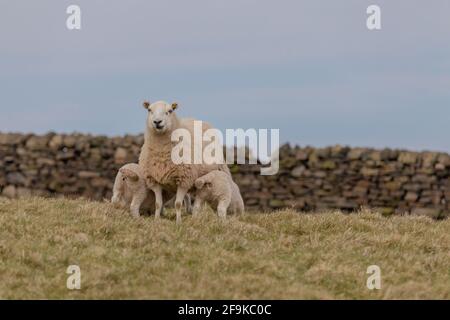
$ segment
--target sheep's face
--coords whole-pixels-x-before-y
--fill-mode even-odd
[[[171,132],[175,121],[175,116],[174,112],[177,108],[178,105],[176,103],[170,104],[162,101],[158,101],[158,102],[151,104],[145,101],[143,105],[148,111],[147,125],[150,130],[151,129],[160,134],[167,132]]]
[[[121,173],[123,182],[125,182],[127,185],[135,187],[135,186],[139,185],[139,181],[140,179],[138,174],[132,170],[126,168],[122,168],[118,171]]]

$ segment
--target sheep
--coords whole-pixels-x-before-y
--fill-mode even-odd
[[[222,219],[226,218],[227,211],[234,214],[244,214],[244,203],[238,186],[229,175],[221,171],[215,170],[199,178],[195,182],[196,192],[196,196],[194,204],[194,212],[198,212],[204,200],[208,203],[218,212],[218,216]]]
[[[163,188],[176,193],[175,205],[176,213],[176,220],[177,224],[181,224],[182,201],[187,193],[194,185],[196,179],[214,170],[221,170],[231,175],[228,167],[224,164],[175,164],[172,160],[172,151],[174,144],[171,138],[173,131],[181,128],[189,130],[193,136],[194,119],[179,119],[174,111],[179,107],[176,103],[170,104],[163,101],[159,101],[152,104],[146,101],[143,104],[144,108],[148,110],[144,144],[141,150],[139,160],[139,164],[142,168],[147,182],[147,187],[155,192],[156,204],[156,212],[155,217],[159,219],[159,213],[162,207],[162,192]],[[212,127],[207,124],[203,123],[202,131],[204,132]],[[194,144],[199,142],[193,141]]]
[[[148,191],[142,170],[138,164],[130,163],[132,164],[127,164],[120,168],[115,180],[111,202],[117,206],[129,206],[132,216],[139,217],[141,209],[148,211],[151,213],[155,212],[155,195]]]
[[[129,207],[132,215],[139,218],[141,210],[142,211],[150,214],[155,213],[155,196],[147,187],[143,172],[140,166],[134,163],[129,163],[120,168],[115,180],[111,202],[118,207]],[[184,203],[187,211],[191,211],[191,200],[189,195],[187,194],[184,200]],[[174,194],[164,192],[164,198],[169,199],[174,197]],[[171,199],[164,205],[167,205],[173,200]]]

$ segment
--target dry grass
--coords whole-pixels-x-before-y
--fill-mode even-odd
[[[377,214],[367,212],[351,215],[332,213],[302,215],[288,211],[266,214],[249,214],[244,217],[232,217],[222,225],[212,213],[206,212],[198,220],[185,215],[182,227],[175,226],[173,213],[156,223],[151,217],[135,219],[105,203],[90,202],[83,200],[49,200],[38,198],[20,200],[0,200],[0,298],[103,299],[119,298],[158,299],[342,299],[450,298],[450,220],[435,221],[422,217],[400,217],[384,218]],[[82,276],[82,288],[77,292],[66,289],[66,268],[72,264],[80,265]],[[373,264],[380,265],[382,273],[382,289],[371,291],[366,288],[367,267]]]

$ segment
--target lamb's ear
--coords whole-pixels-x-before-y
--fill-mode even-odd
[[[172,103],[171,108],[172,106],[172,110],[176,110],[178,107],[178,103],[174,102],[176,103]]]
[[[144,101],[143,103],[143,107],[148,110],[151,104],[149,101]]]
[[[124,177],[125,177],[131,180],[132,181],[137,181],[139,180],[139,176],[133,171],[129,169],[121,168],[120,171]]]
[[[199,179],[198,178],[195,182],[195,187],[198,189],[200,189],[204,186],[205,182],[203,180]]]

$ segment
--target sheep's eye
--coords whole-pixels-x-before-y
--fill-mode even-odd
[[[174,111],[172,109],[168,111],[168,113],[172,113]]]

